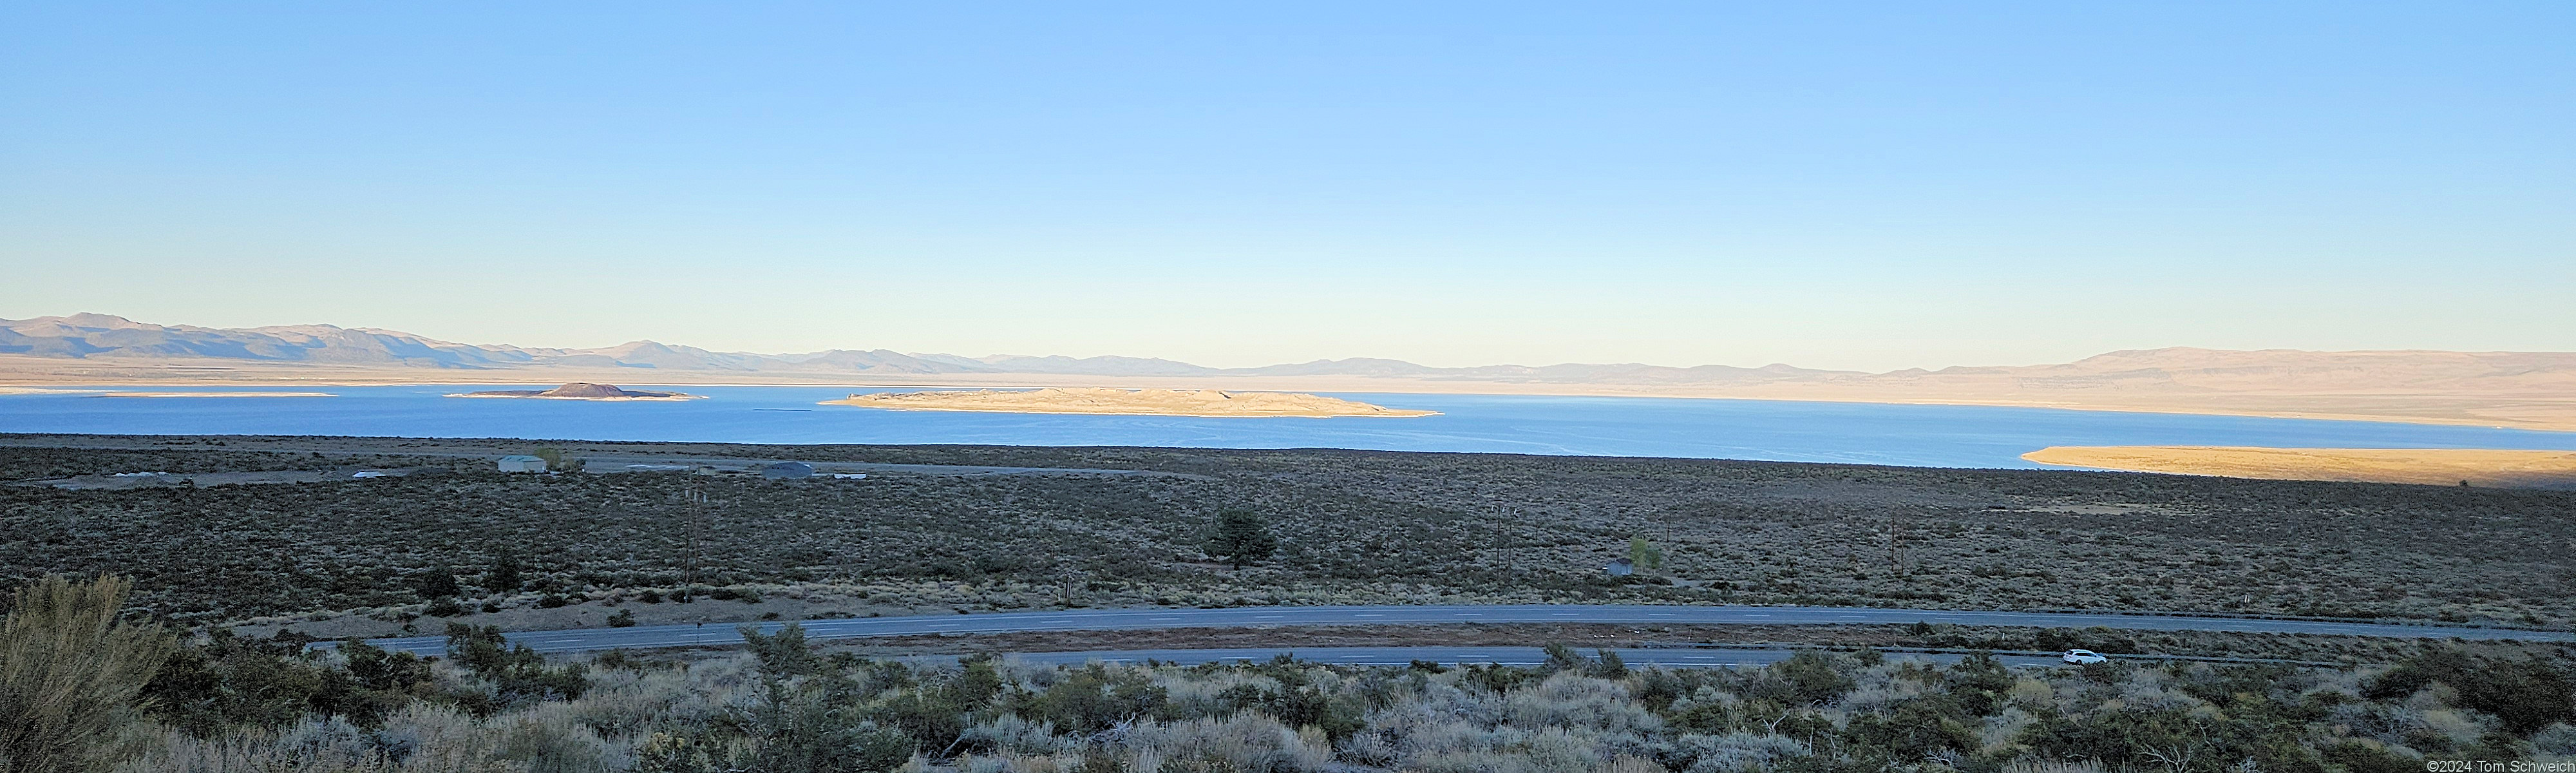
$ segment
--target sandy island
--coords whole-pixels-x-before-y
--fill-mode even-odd
[[[2457,485],[2464,481],[2474,486],[2529,488],[2576,489],[2576,452],[2541,450],[2447,449],[2348,449],[2174,446],[2117,446],[2109,447],[2052,447],[2024,454],[2023,459],[2044,464],[2132,471],[2280,480],[2346,481]]]
[[[600,401],[682,401],[705,398],[703,396],[672,392],[660,392],[622,389],[614,385],[576,382],[545,390],[491,390],[444,395],[459,398],[510,398]]]
[[[1309,394],[1207,390],[1075,388],[1045,388],[1030,390],[979,390],[900,392],[860,394],[820,403],[897,410],[1008,412],[1013,413],[1147,415],[1206,417],[1333,417],[1352,416],[1411,417],[1435,415],[1434,411],[1391,409],[1371,404]]]
[[[106,392],[99,395],[103,397],[126,398],[284,398],[307,397],[336,397],[337,395],[321,392]]]

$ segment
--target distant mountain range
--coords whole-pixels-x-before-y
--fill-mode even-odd
[[[176,379],[252,383],[532,383],[584,381],[654,384],[759,383],[1209,387],[1262,390],[1650,395],[1771,399],[2016,405],[2121,410],[2384,420],[2576,430],[2576,352],[2522,352],[2223,350],[2184,348],[2118,351],[2061,364],[1902,370],[1880,373],[1810,369],[1778,364],[1756,367],[1613,364],[1500,365],[1448,368],[1384,359],[1354,358],[1248,368],[1214,368],[1155,358],[935,354],[846,349],[799,354],[727,353],[645,340],[590,350],[455,343],[391,330],[309,325],[231,329],[141,323],[108,314],[0,320],[0,385],[125,384]]]
[[[148,360],[214,360],[486,370],[544,367],[614,367],[658,371],[888,375],[1044,374],[1102,376],[1341,376],[1567,383],[1745,383],[1850,373],[1773,365],[1760,368],[1705,366],[1682,368],[1629,364],[1436,368],[1397,360],[1356,358],[1250,368],[1212,368],[1163,359],[1110,356],[1087,357],[1000,355],[974,357],[946,354],[840,349],[800,354],[721,352],[645,340],[589,350],[453,343],[398,331],[318,325],[279,326],[235,329],[142,323],[111,315],[85,313],[66,316],[0,321],[0,354],[87,359]]]

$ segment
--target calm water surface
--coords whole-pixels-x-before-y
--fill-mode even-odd
[[[839,387],[669,387],[712,399],[673,403],[443,398],[446,393],[503,387],[485,386],[321,387],[331,398],[109,398],[88,394],[0,395],[0,432],[159,434],[286,434],[783,443],[1086,445],[1247,448],[1320,447],[1383,450],[1720,458],[1959,467],[2035,467],[2018,456],[2044,446],[2177,444],[2312,447],[2457,447],[2576,450],[2576,433],[2386,423],[1985,407],[1657,398],[1378,394],[1333,394],[1394,408],[1441,411],[1424,418],[1205,418],[1030,415],[892,411],[814,404],[856,392],[904,390]],[[276,391],[282,388],[189,388],[184,391]]]

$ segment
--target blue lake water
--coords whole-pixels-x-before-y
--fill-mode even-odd
[[[2036,467],[2018,455],[2050,445],[2227,445],[2305,447],[2453,447],[2576,450],[2576,433],[2409,424],[2017,408],[1705,399],[1334,393],[1393,408],[1441,411],[1423,418],[1194,418],[906,412],[814,404],[856,392],[893,390],[840,387],[672,387],[712,398],[685,402],[607,402],[443,398],[444,394],[496,386],[313,387],[336,398],[111,398],[88,394],[0,395],[0,432],[147,434],[285,434],[778,443],[1081,445],[1246,448],[1318,447],[1384,450],[1720,458],[1957,467]],[[281,388],[188,388],[184,391],[274,391]]]

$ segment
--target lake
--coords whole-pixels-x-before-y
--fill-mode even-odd
[[[1319,447],[1380,450],[1713,458],[1956,467],[2036,467],[2018,455],[2049,445],[2216,445],[2306,447],[2433,447],[2576,450],[2576,433],[2392,423],[1991,407],[1670,398],[1331,393],[1336,396],[1397,408],[1441,411],[1441,415],[1417,418],[1212,418],[901,412],[814,403],[858,392],[901,390],[841,387],[661,387],[712,398],[685,402],[607,402],[444,398],[445,393],[499,388],[488,386],[132,387],[137,391],[323,391],[335,398],[111,398],[88,394],[0,394],[0,432],[416,436],[804,444],[810,443],[1080,445],[1245,448]]]

